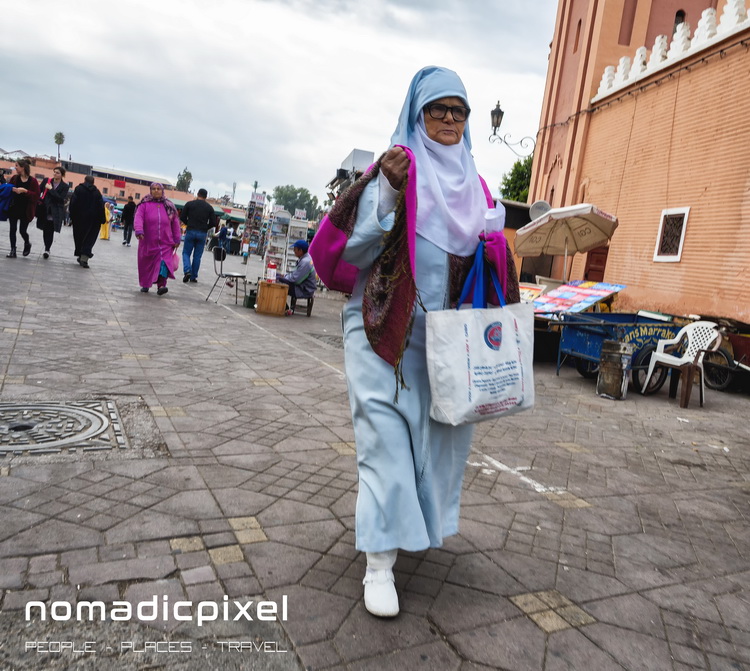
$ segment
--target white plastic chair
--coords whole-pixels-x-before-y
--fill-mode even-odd
[[[721,342],[721,334],[718,330],[718,325],[708,321],[697,321],[682,327],[675,337],[658,341],[656,350],[652,353],[645,382],[642,388],[643,392],[648,389],[648,384],[657,364],[672,369],[670,383],[670,397],[675,397],[678,379],[675,375],[675,370],[679,370],[682,383],[682,389],[680,407],[687,407],[693,382],[694,374],[698,372],[700,379],[700,405],[703,406],[704,398],[704,380],[703,359],[706,352],[718,349]],[[666,349],[675,349],[683,340],[687,341],[682,354],[673,354],[665,352]]]

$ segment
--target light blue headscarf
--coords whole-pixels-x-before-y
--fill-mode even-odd
[[[416,227],[417,233],[448,253],[464,256],[472,255],[477,248],[479,234],[499,228],[498,222],[488,223],[484,216],[488,211],[487,200],[472,156],[468,121],[465,125],[462,140],[454,145],[444,145],[428,137],[423,117],[423,109],[426,104],[441,98],[458,97],[469,107],[464,85],[456,73],[451,70],[435,66],[428,66],[419,71],[412,80],[399,119],[397,127],[391,138],[391,146],[397,144],[409,147],[414,154],[417,172],[417,208]]]
[[[404,102],[396,129],[391,138],[391,146],[398,144],[408,145],[409,136],[413,134],[417,125],[417,121],[425,105],[439,98],[456,96],[461,98],[468,108],[468,100],[465,88],[460,78],[454,71],[436,66],[427,66],[416,73],[412,80]],[[468,150],[472,149],[468,122],[463,132],[464,144]]]

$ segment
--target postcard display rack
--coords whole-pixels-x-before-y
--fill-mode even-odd
[[[298,240],[307,240],[308,221],[292,218],[288,229],[287,252],[286,262],[284,266],[284,273],[289,273],[293,271],[297,263],[297,259],[291,249],[291,245]]]
[[[289,247],[298,239],[307,240],[308,222],[303,220],[291,218],[285,210],[275,213],[271,222],[268,242],[264,259],[264,267],[268,269],[269,263],[273,262],[277,269],[277,273],[282,275],[292,272],[298,261]]]
[[[268,268],[269,264],[273,263],[277,269],[277,273],[281,273],[282,269],[286,267],[286,263],[288,243],[287,242],[291,218],[288,212],[284,211],[280,211],[273,214],[271,221],[268,236],[268,240],[264,260],[264,268]]]

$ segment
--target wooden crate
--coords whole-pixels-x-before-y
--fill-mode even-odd
[[[268,314],[281,316],[285,315],[288,292],[288,286],[284,284],[261,281],[258,286],[258,292],[256,313]]]

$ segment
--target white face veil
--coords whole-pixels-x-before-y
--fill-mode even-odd
[[[468,122],[465,126],[462,140],[455,145],[444,145],[430,139],[426,132],[423,117],[423,109],[426,104],[444,97],[459,97],[469,106],[465,89],[456,72],[440,67],[430,66],[419,71],[412,79],[396,130],[391,138],[391,146],[398,144],[408,146],[415,155],[417,173],[417,233],[448,253],[464,256],[474,254],[478,243],[478,237],[488,226],[485,216],[488,210],[487,200],[470,151],[471,145]],[[502,218],[495,217],[492,221],[492,231],[502,227]]]

